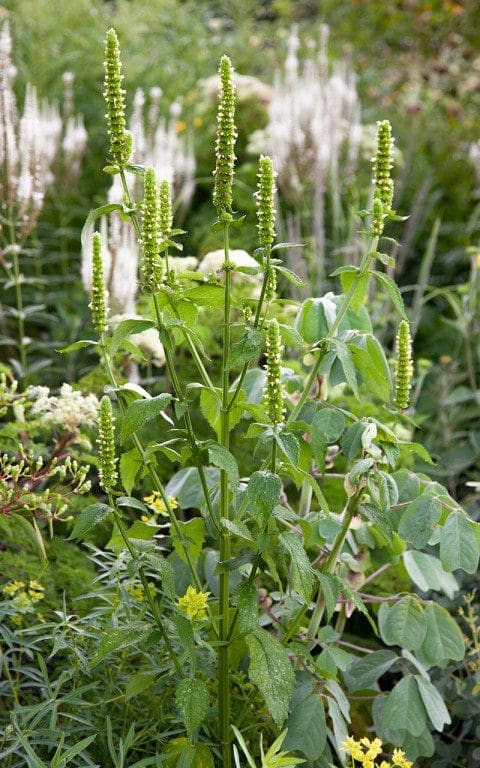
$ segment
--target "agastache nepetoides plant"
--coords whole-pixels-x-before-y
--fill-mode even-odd
[[[170,265],[169,255],[183,231],[173,229],[169,186],[149,168],[128,165],[131,148],[125,125],[118,42],[112,29],[107,36],[106,94],[111,147],[108,172],[118,175],[124,195],[116,211],[129,220],[142,249],[141,290],[151,315],[122,321],[111,334],[107,329],[108,298],[103,281],[99,235],[93,237],[92,322],[99,335],[96,345],[108,380],[100,409],[100,477],[107,499],[82,511],[71,535],[81,539],[99,522],[112,521],[112,546],[139,576],[148,608],[129,625],[112,628],[91,663],[134,646],[155,660],[158,672],[145,683],[172,713],[172,733],[151,757],[177,765],[198,764],[231,768],[239,759],[238,741],[252,766],[259,756],[258,731],[265,733],[274,753],[293,766],[302,760],[309,766],[343,764],[351,714],[359,697],[369,705],[376,733],[375,756],[381,759],[382,741],[393,745],[406,764],[434,751],[430,728],[441,731],[451,717],[430,678],[432,670],[464,657],[464,638],[453,617],[436,601],[408,591],[391,595],[382,574],[402,564],[420,591],[455,592],[454,570],[476,571],[479,555],[479,529],[441,485],[415,469],[415,455],[425,463],[432,462],[422,445],[407,441],[411,421],[407,398],[413,373],[407,314],[398,288],[382,267],[392,261],[381,249],[384,227],[394,218],[390,123],[380,121],[373,171],[373,209],[359,212],[364,248],[360,264],[337,269],[341,291],[310,298],[292,310],[274,293],[276,275],[299,284],[299,278],[281,264],[282,244],[274,242],[274,170],[269,157],[261,157],[256,197],[259,239],[255,267],[239,267],[230,259],[229,234],[243,222],[235,213],[234,152],[236,138],[233,69],[228,57],[221,58],[214,197],[217,219],[211,224],[223,248],[223,269],[208,276]],[[164,349],[168,386],[162,392],[120,382],[117,365],[131,334],[154,329]],[[393,303],[400,319],[395,373],[373,332],[368,307],[372,279]],[[213,361],[198,332],[206,318],[217,318],[224,344]],[[262,285],[259,297],[237,303],[231,281],[255,271]],[[350,642],[356,626],[352,613],[372,629],[368,641]],[[130,189],[131,175],[143,174],[144,200],[134,201]],[[190,381],[181,362],[186,355],[199,376]],[[105,214],[104,206],[89,214],[89,224]]]

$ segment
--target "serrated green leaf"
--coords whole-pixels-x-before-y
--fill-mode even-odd
[[[97,503],[84,508],[75,521],[73,529],[68,539],[82,538],[88,532],[108,518],[112,513],[112,509],[106,505],[101,503]]]
[[[155,674],[149,673],[136,673],[129,677],[126,688],[125,695],[125,700],[126,702],[152,687],[155,681]]]
[[[257,520],[260,527],[264,528],[272,514],[273,510],[279,499],[283,487],[281,479],[278,475],[265,470],[254,472],[251,476],[248,484],[247,491],[250,515]]]
[[[123,487],[128,494],[131,494],[136,482],[138,474],[139,474],[143,466],[143,460],[141,455],[135,447],[129,451],[121,454],[120,461],[120,475]]]
[[[185,552],[186,549],[194,564],[196,563],[204,543],[205,535],[205,521],[201,517],[197,517],[185,522],[178,520],[177,525],[180,531],[181,537],[181,541],[176,535],[172,526],[171,534],[175,551],[184,562],[188,563],[188,559]]]
[[[392,278],[385,273],[377,271],[372,271],[375,278],[387,292],[391,298],[394,305],[403,319],[408,320],[402,296],[398,287]]]
[[[237,586],[235,591],[238,601],[237,609],[238,613],[237,624],[239,635],[245,635],[255,630],[258,625],[258,594],[256,586],[252,583],[248,582],[243,582]]]
[[[208,447],[208,452],[210,463],[222,470],[226,472],[232,493],[235,493],[239,484],[239,472],[237,463],[233,455],[222,445],[215,443]]]
[[[168,393],[163,393],[158,396],[143,400],[136,400],[129,405],[123,417],[121,436],[121,442],[124,443],[129,437],[146,424],[159,416],[169,403],[173,397]]]
[[[340,595],[342,591],[343,583],[341,578],[333,574],[318,572],[317,577],[321,587],[324,600],[328,621],[332,617]]]
[[[222,285],[214,283],[206,283],[185,291],[184,297],[199,306],[204,306],[214,308],[223,306],[224,302],[224,288]]]
[[[231,369],[237,367],[241,367],[255,358],[259,356],[261,348],[262,337],[262,333],[255,329],[250,329],[244,337],[244,338],[232,345],[227,361],[227,369]]]
[[[311,566],[302,544],[300,540],[296,534],[292,532],[285,532],[280,535],[279,540],[281,547],[290,555],[292,574],[292,583],[294,588],[308,604],[312,596],[312,593],[315,580],[315,573]]]
[[[293,468],[297,468],[300,456],[300,445],[298,439],[291,433],[283,431],[278,433],[274,433],[273,436],[283,454],[288,460],[292,464]]]
[[[103,638],[91,660],[91,667],[95,666],[111,654],[115,652],[142,642],[150,632],[151,628],[146,624],[139,622],[135,622],[121,627],[108,630],[108,634]]]
[[[163,591],[168,598],[173,601],[175,600],[175,573],[172,565],[169,560],[168,560],[161,555],[156,553],[147,553],[144,557],[161,581]]]
[[[116,353],[121,343],[130,336],[155,327],[155,323],[152,321],[140,319],[127,318],[119,323],[119,324],[115,329],[109,342],[109,351],[112,358]]]
[[[295,676],[286,648],[272,635],[263,629],[259,628],[245,637],[250,653],[249,676],[252,682],[258,687],[264,698],[268,709],[277,726],[281,726],[288,714],[288,707],[295,683]]]
[[[210,701],[208,689],[205,682],[199,679],[192,679],[185,678],[179,684],[176,690],[175,699],[186,728],[189,739],[192,740],[195,732],[207,716],[210,705]]]
[[[93,340],[80,340],[67,346],[57,350],[61,354],[68,354],[75,351],[92,346],[98,346],[98,342]]]
[[[357,379],[351,350],[350,350],[349,346],[339,339],[334,338],[329,343],[335,348],[336,354],[344,372],[346,380],[354,395],[358,400],[359,395],[358,390]]]
[[[325,407],[320,410],[316,413],[312,422],[312,436],[314,431],[319,431],[322,435],[327,444],[335,443],[341,436],[345,428],[345,417],[340,411]]]
[[[467,518],[460,512],[453,512],[449,516],[445,524],[441,529],[440,536],[440,558],[443,568],[447,571],[452,571],[460,569],[468,573],[474,573],[478,570],[479,556],[480,552],[478,542]]]

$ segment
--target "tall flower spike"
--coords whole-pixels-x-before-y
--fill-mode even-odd
[[[272,422],[277,426],[284,423],[284,416],[285,412],[281,379],[281,367],[283,347],[282,348],[279,325],[276,319],[272,319],[269,323],[266,338],[266,359],[267,357],[266,369],[267,375],[264,392],[264,401],[269,416]]]
[[[271,158],[261,155],[259,165],[258,183],[256,196],[257,204],[257,225],[260,245],[266,248],[271,248],[275,237],[275,232],[274,227],[275,217],[274,198],[275,188],[273,164]]]
[[[142,205],[142,234],[144,287],[147,292],[155,292],[159,290],[164,276],[163,263],[159,254],[159,203],[156,179],[154,169],[149,167],[144,174],[144,197]]]
[[[374,197],[380,198],[385,210],[390,210],[392,206],[394,188],[390,173],[393,164],[392,159],[394,140],[391,134],[391,126],[388,120],[377,122],[377,148],[373,163]]]
[[[90,305],[93,325],[97,332],[100,334],[107,330],[107,317],[108,313],[107,302],[107,292],[105,288],[103,263],[102,254],[102,243],[100,233],[95,232],[92,237],[92,270],[91,293],[91,301]]]
[[[231,211],[233,199],[232,195],[233,177],[235,156],[234,150],[237,133],[234,120],[235,114],[235,89],[233,79],[233,67],[230,60],[227,56],[222,56],[219,69],[221,86],[217,116],[217,134],[215,150],[216,158],[216,167],[214,173],[214,182],[213,203],[220,215]]]
[[[122,87],[123,77],[121,72],[122,66],[120,58],[120,49],[117,35],[114,29],[110,29],[107,33],[105,43],[105,60],[104,64],[105,74],[104,84],[105,88],[104,95],[107,107],[107,121],[110,140],[110,149],[111,159],[121,165],[128,163],[132,150],[132,138],[130,132],[126,130],[125,109],[125,91]]]
[[[159,189],[159,204],[160,208],[159,213],[159,227],[161,238],[164,241],[170,240],[173,220],[170,187],[168,180],[162,180]]]
[[[384,208],[382,200],[378,197],[374,197],[373,201],[371,231],[373,236],[380,237],[382,234],[384,227]]]
[[[409,396],[413,372],[412,351],[412,346],[409,325],[407,321],[402,320],[400,324],[396,339],[397,353],[397,358],[395,366],[395,406],[400,410],[405,410],[409,404]]]
[[[100,457],[99,470],[100,483],[104,490],[108,492],[113,490],[116,484],[118,475],[116,469],[117,460],[115,454],[115,424],[110,399],[105,395],[100,402],[99,411],[99,423],[98,444]]]

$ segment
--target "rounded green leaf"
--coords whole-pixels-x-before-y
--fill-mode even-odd
[[[424,641],[427,629],[427,624],[423,609],[415,598],[410,596],[402,599],[391,607],[384,603],[381,608],[379,618],[379,627],[382,638],[387,645],[398,645],[409,650],[418,650]]]
[[[409,504],[401,518],[398,530],[399,535],[406,541],[410,543],[417,549],[422,549],[426,546],[432,535],[433,531],[439,520],[441,515],[441,505],[438,499],[434,496],[422,495]]]
[[[389,728],[396,730],[405,730],[417,737],[423,732],[426,724],[426,712],[415,678],[409,675],[400,680],[388,695],[385,701],[384,713],[385,725]]]
[[[447,571],[452,571],[461,569],[468,573],[476,573],[479,561],[479,545],[476,537],[467,518],[460,512],[453,512],[449,516],[445,524],[441,530],[440,541],[440,557],[443,568]]]
[[[441,666],[448,660],[461,661],[465,656],[465,646],[461,630],[446,609],[435,603],[430,603],[425,610],[426,628],[426,633],[421,652],[425,660],[432,666]]]

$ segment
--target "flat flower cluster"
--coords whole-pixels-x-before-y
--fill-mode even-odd
[[[97,416],[99,404],[97,397],[93,394],[83,395],[80,391],[74,390],[69,384],[65,383],[61,386],[59,396],[51,396],[49,388],[41,386],[31,388],[29,392],[30,399],[35,400],[31,413],[42,416],[42,422],[76,433],[83,426],[95,426],[97,422]]]
[[[413,763],[406,759],[405,753],[399,749],[394,749],[392,755],[391,762],[384,760],[380,762],[376,762],[376,758],[383,753],[382,742],[379,738],[371,739],[364,737],[357,741],[352,737],[348,737],[341,745],[342,750],[351,758],[350,765],[354,768],[361,765],[365,768],[413,768]]]

